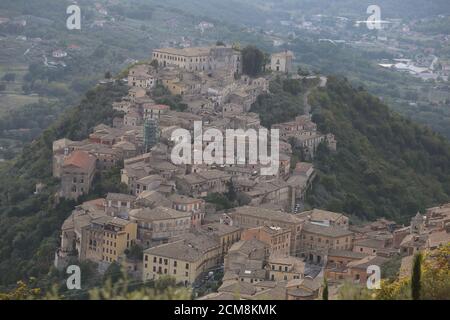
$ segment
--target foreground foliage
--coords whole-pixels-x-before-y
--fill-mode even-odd
[[[411,281],[418,281],[412,277],[405,277],[392,281],[386,281],[382,282],[381,289],[377,291],[377,299],[397,300],[402,299],[409,299],[434,300],[446,300],[450,299],[450,243],[447,244],[434,251],[429,251],[424,254],[420,268],[421,275],[419,280],[419,286],[416,284],[412,287]],[[413,292],[411,289],[413,287],[420,291]]]

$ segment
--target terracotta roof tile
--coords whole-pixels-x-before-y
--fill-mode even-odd
[[[84,151],[78,150],[76,150],[70,154],[68,158],[66,158],[64,162],[64,166],[74,166],[87,170],[92,167],[95,166],[95,161],[96,161],[95,157]]]

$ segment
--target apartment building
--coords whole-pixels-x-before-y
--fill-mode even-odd
[[[191,227],[191,212],[185,212],[177,211],[173,209],[164,207],[157,207],[155,208],[140,208],[131,210],[129,214],[130,220],[136,222],[138,226],[138,239],[141,244],[146,247],[156,244],[167,242],[170,238],[187,233]]]
[[[84,151],[76,150],[64,159],[61,172],[61,185],[60,196],[69,199],[76,199],[82,195],[88,193],[90,189],[94,176],[97,159],[92,155]]]
[[[241,240],[245,240],[256,239],[263,242],[267,244],[269,248],[269,252],[271,256],[286,256],[290,254],[291,236],[291,229],[272,226],[262,226],[254,228],[246,229],[242,231]]]
[[[244,228],[251,228],[263,226],[276,227],[287,229],[291,231],[290,244],[290,255],[296,255],[300,242],[300,235],[302,228],[303,220],[292,214],[274,210],[259,207],[245,206],[235,208],[231,214],[234,224]]]
[[[201,274],[211,268],[220,264],[220,244],[207,236],[199,234],[187,234],[179,240],[150,248],[144,251],[143,281],[155,280],[163,276],[171,276],[175,278],[177,283],[181,283],[185,285],[194,283]]]
[[[352,250],[353,246],[353,232],[340,227],[323,225],[307,222],[303,225],[299,250],[300,256],[301,256],[312,262],[321,264],[329,249],[344,250]]]

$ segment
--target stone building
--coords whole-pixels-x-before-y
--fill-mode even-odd
[[[259,226],[261,227],[252,228],[242,231],[241,239],[244,240],[256,239],[265,243],[269,247],[269,251],[270,255],[275,256],[287,256],[290,254],[291,234],[291,230],[286,228],[277,227],[271,226]]]
[[[73,152],[63,161],[61,177],[61,185],[60,196],[69,199],[76,199],[80,196],[89,192],[94,177],[96,162],[96,158],[85,151],[77,151],[79,150]]]
[[[329,249],[346,250],[352,250],[353,246],[353,232],[352,232],[340,227],[322,225],[310,222],[306,222],[303,226],[301,233],[301,239],[299,249],[299,255],[311,262],[321,264],[326,256]]]
[[[296,255],[301,241],[300,237],[302,226],[304,221],[292,214],[287,213],[270,209],[247,206],[234,208],[231,214],[234,224],[244,228],[253,228],[262,226],[275,227],[279,227],[291,230],[290,245],[290,255]]]
[[[68,261],[68,257],[75,257],[82,261],[88,260],[107,265],[113,262],[117,262],[122,255],[135,243],[137,227],[135,223],[116,217],[107,216],[104,210],[105,204],[105,199],[98,199],[86,202],[76,208],[68,218],[64,222],[61,228],[61,245],[56,253],[55,264],[58,267],[63,267]]]
[[[288,256],[270,256],[268,260],[268,265],[267,265],[269,280],[274,281],[288,281],[296,279],[301,279],[304,277],[305,269],[305,264],[302,259],[296,257]]]
[[[272,71],[279,72],[287,73],[291,73],[293,70],[293,66],[292,62],[294,58],[294,54],[290,51],[286,50],[287,51],[272,54],[271,57],[270,67]]]
[[[242,68],[241,63],[241,53],[230,47],[222,46],[213,46],[211,47],[192,47],[179,49],[175,48],[166,48],[156,49],[153,51],[152,58],[158,62],[160,66],[164,67],[169,66],[175,66],[190,71],[201,71],[212,72],[218,70],[228,69],[236,73],[240,73]]]
[[[169,195],[169,199],[172,203],[172,209],[184,212],[191,212],[191,225],[195,228],[201,226],[203,220],[205,215],[205,201],[202,199],[188,197],[183,195],[174,194],[170,196]]]
[[[170,208],[162,207],[157,207],[152,209],[148,208],[140,208],[131,210],[129,214],[131,221],[135,221],[138,226],[138,233],[137,237],[139,241],[144,247],[148,247],[152,245],[167,242],[171,238],[187,233],[191,228],[191,213],[178,211]]]
[[[220,261],[220,247],[219,243],[205,235],[191,234],[187,234],[179,240],[150,248],[144,251],[143,281],[158,279],[163,276],[170,276],[175,278],[177,283],[181,283],[185,285],[194,283],[201,274],[211,268],[219,265]]]
[[[128,85],[132,87],[136,87],[145,89],[152,88],[156,85],[156,78],[151,74],[149,65],[143,64],[139,64],[141,65],[136,65],[131,68],[130,68],[128,76]]]

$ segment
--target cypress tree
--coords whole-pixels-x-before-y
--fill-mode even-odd
[[[412,299],[415,300],[419,300],[420,298],[421,284],[421,273],[422,255],[421,253],[417,253],[414,258],[411,279],[411,289]]]
[[[326,278],[324,278],[324,288],[322,294],[322,300],[328,300],[328,284]]]

